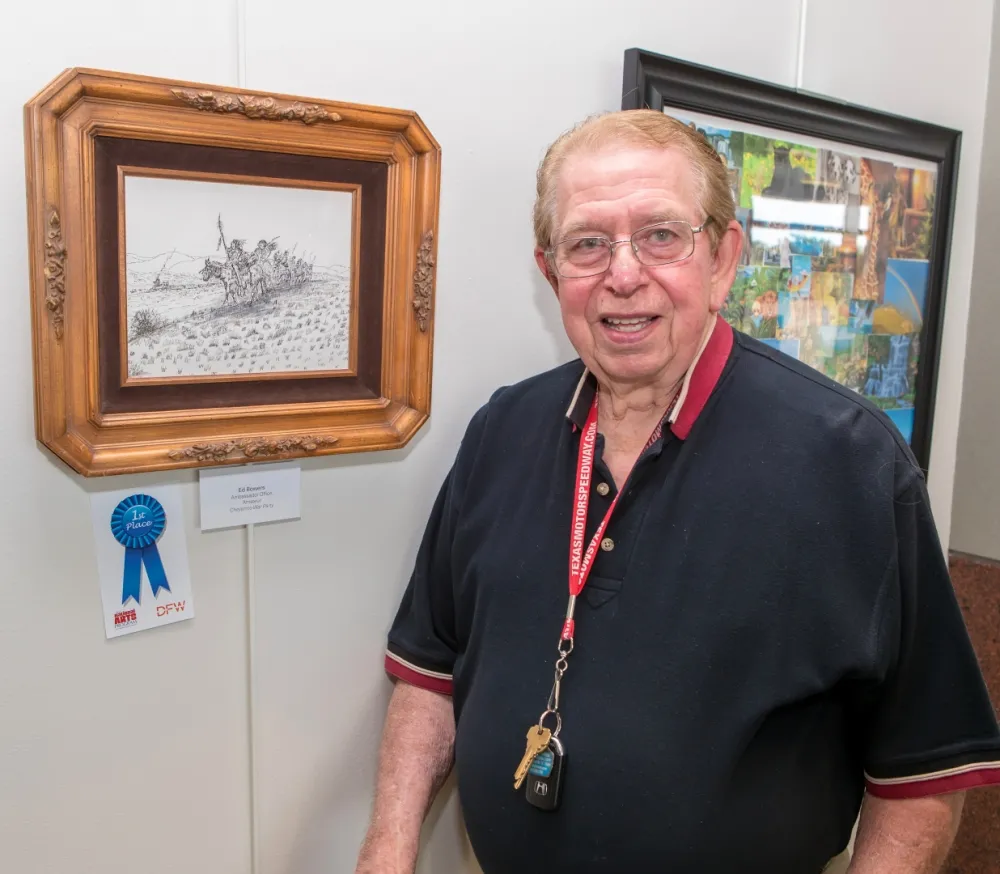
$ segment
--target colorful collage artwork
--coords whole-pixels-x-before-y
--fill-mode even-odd
[[[738,217],[747,235],[737,277],[722,314],[732,326],[805,363],[865,397],[885,411],[908,441],[912,438],[916,381],[929,272],[929,249],[934,216],[935,172],[850,152],[809,146],[746,132],[709,126],[664,110],[702,132],[727,164]]]

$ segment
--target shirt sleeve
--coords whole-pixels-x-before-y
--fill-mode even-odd
[[[896,555],[887,572],[879,642],[887,658],[887,672],[874,697],[866,732],[865,763],[867,791],[882,798],[911,798],[959,791],[1000,782],[1000,730],[952,585],[934,523],[923,476],[908,466],[907,484],[895,496]]]
[[[453,542],[467,480],[478,451],[488,407],[483,407],[475,415],[469,425],[454,463],[441,486],[428,519],[408,584],[389,632],[385,660],[385,670],[393,677],[429,690],[450,695],[452,691],[452,671],[462,646],[456,627],[452,566]]]

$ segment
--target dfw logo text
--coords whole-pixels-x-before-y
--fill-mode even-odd
[[[169,602],[161,605],[157,605],[156,614],[159,617],[167,616],[173,613],[179,614],[185,612],[186,606],[186,601],[181,601],[177,602]]]

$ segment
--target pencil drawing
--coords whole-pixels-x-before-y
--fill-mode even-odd
[[[126,252],[128,368],[130,380],[342,370],[348,366],[351,295],[349,193],[325,191],[304,191],[196,181],[140,178],[140,184],[126,189]],[[302,202],[323,204],[315,216],[301,210]],[[336,220],[324,222],[332,202]],[[227,223],[239,226],[238,234],[227,231]],[[213,215],[207,214],[208,200],[217,208]],[[214,248],[206,244],[214,235]]]

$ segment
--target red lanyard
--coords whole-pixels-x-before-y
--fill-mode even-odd
[[[569,604],[561,638],[565,641],[573,641],[575,625],[573,617],[576,599],[586,584],[595,555],[624,487],[619,490],[600,523],[585,552],[583,547],[587,522],[597,433],[598,398],[596,394],[581,435],[578,458],[569,554]],[[647,449],[653,443],[660,431],[657,427],[646,444]],[[668,416],[676,401],[676,396],[667,411]]]
[[[562,719],[559,710],[561,681],[568,667],[568,656],[573,652],[575,626],[574,615],[577,596],[582,592],[593,564],[595,554],[624,488],[619,490],[599,525],[584,553],[584,544],[597,435],[598,397],[596,393],[580,438],[569,553],[569,600],[558,648],[559,657],[556,662],[554,681],[545,710],[539,720],[537,730],[542,732],[546,716],[553,715],[556,721],[555,729],[551,731],[551,738],[557,738],[561,730]],[[662,432],[658,426],[651,435],[644,450],[649,448]],[[677,399],[676,395],[667,411],[667,416],[672,411]]]
[[[573,610],[576,598],[583,590],[593,564],[594,556],[620,496],[621,490],[616,495],[584,553],[584,544],[587,522],[597,434],[598,404],[596,394],[581,435],[576,476],[576,482],[569,554],[569,587],[570,603],[562,633],[562,640],[572,640],[574,635]]]

